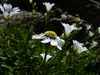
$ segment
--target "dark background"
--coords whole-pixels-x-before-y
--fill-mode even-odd
[[[54,8],[60,8],[64,11],[66,11],[71,14],[75,16],[77,13],[79,16],[79,17],[87,21],[88,23],[93,24],[94,27],[96,27],[100,26],[100,1],[98,0],[34,0],[32,1],[36,2],[38,9],[37,11],[44,12],[45,11],[44,7],[46,7],[41,3],[46,2],[55,3],[56,4]],[[31,3],[30,5],[29,0],[9,0],[6,2],[13,4],[11,5],[20,7],[20,9],[28,11],[31,11],[32,10]],[[3,0],[3,4],[5,1],[7,0]]]

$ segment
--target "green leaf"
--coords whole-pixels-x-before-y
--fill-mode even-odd
[[[0,59],[5,60],[8,58],[6,57],[0,57]]]
[[[13,68],[10,66],[6,65],[2,64],[4,65],[0,65],[3,67],[10,70],[12,72],[13,72]]]

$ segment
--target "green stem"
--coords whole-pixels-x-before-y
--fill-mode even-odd
[[[4,36],[4,33],[3,33],[1,25],[0,24],[0,28],[2,36]]]
[[[95,40],[99,38],[100,38],[100,34],[99,36],[97,36],[90,40],[89,42],[93,41],[91,40]]]
[[[48,50],[48,45],[45,45],[45,55],[43,65],[43,74],[41,75],[46,75],[46,58]]]
[[[46,13],[45,16],[45,24],[44,33],[46,31],[48,20],[48,13]]]
[[[4,26],[5,30],[7,30],[7,26],[9,22],[10,21],[6,21]]]
[[[53,61],[49,63],[52,64],[54,63],[57,58],[58,60],[58,58],[61,53],[61,51],[59,51],[53,56],[52,60]]]

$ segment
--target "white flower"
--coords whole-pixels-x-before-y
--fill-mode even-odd
[[[56,33],[53,31],[46,31],[44,34],[42,33],[38,35],[34,35],[33,34],[32,39],[44,39],[40,42],[43,43],[49,43],[49,41],[52,46],[56,46],[59,50],[62,50],[62,48],[61,48],[65,41],[62,39],[59,38],[61,37],[58,37]]]
[[[29,0],[30,3],[34,2],[32,1],[34,0]]]
[[[80,53],[87,50],[87,48],[86,47],[82,47],[83,45],[83,43],[79,43],[78,41],[74,40],[73,39],[74,49],[77,49],[77,51],[80,55]]]
[[[76,50],[78,46],[83,46],[85,44],[81,43],[77,42],[79,41],[73,40],[74,47]]]
[[[91,46],[92,49],[94,47],[97,46],[98,42],[94,41],[92,41]]]
[[[46,9],[48,13],[55,4],[54,3],[50,4],[49,2],[46,2],[42,4],[46,6]]]
[[[91,37],[95,34],[93,32],[89,31],[89,36]]]
[[[96,41],[92,41],[92,42],[95,47],[98,43]]]
[[[63,25],[65,32],[66,35],[68,35],[74,30],[79,30],[83,28],[78,28],[73,25],[70,26],[69,24],[61,23]]]
[[[46,62],[51,58],[53,57],[50,55],[46,55]],[[40,54],[42,57],[44,61],[45,55],[45,53],[42,53]]]
[[[91,25],[88,25],[87,23],[86,28],[87,30],[91,29]]]
[[[84,51],[87,51],[88,49],[86,47],[78,46],[77,52],[80,54],[81,53]]]
[[[100,27],[98,27],[98,33],[100,33]]]
[[[14,7],[13,9],[11,4],[4,3],[2,7],[2,5],[0,5],[0,8],[3,13],[3,16],[4,20],[9,20],[14,14],[18,14],[20,10],[19,7]]]

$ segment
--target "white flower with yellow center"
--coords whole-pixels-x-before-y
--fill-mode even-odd
[[[83,45],[83,43],[79,43],[78,41],[74,40],[73,39],[74,49],[77,49],[77,51],[79,54],[83,52],[83,51],[87,51],[88,49],[86,47],[82,47]]]
[[[62,39],[59,38],[61,37],[58,37],[56,33],[53,31],[47,31],[44,33],[42,33],[38,35],[34,35],[33,34],[32,39],[44,39],[40,42],[43,43],[49,43],[49,41],[52,46],[56,46],[59,50],[62,50],[62,47],[61,49],[62,45],[66,42]]]
[[[54,3],[50,4],[49,2],[46,2],[42,4],[46,6],[47,13],[48,11],[49,13],[51,9],[55,4]]]
[[[65,33],[67,36],[74,30],[79,30],[83,28],[78,28],[73,25],[70,26],[69,24],[61,23],[63,25],[65,32]]]
[[[46,55],[46,62],[51,58],[53,57],[50,55]],[[45,55],[45,53],[42,53],[40,54],[42,57],[44,61]]]
[[[0,9],[3,13],[3,16],[4,20],[9,20],[14,14],[18,14],[20,10],[19,7],[14,7],[13,9],[11,4],[4,3],[2,7],[2,5],[0,5]]]

